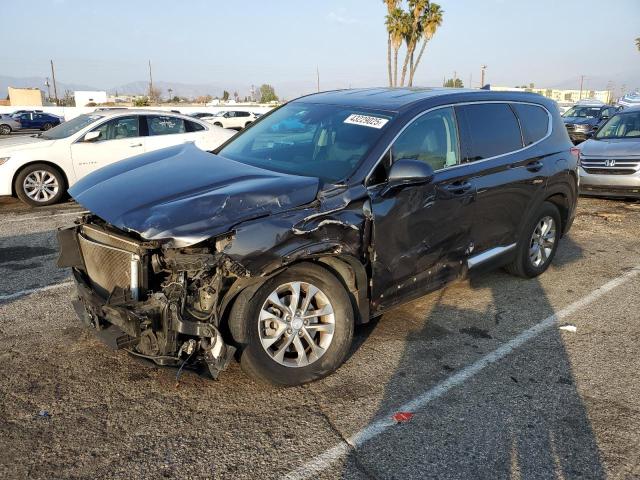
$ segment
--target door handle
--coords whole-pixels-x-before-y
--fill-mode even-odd
[[[129,146],[132,148],[137,147],[141,147],[142,145],[142,143],[137,143],[139,144],[130,144]]]
[[[455,194],[462,194],[468,191],[472,188],[472,184],[466,180],[461,182],[455,182],[446,186],[445,189],[449,192]]]
[[[543,167],[544,166],[542,162],[537,160],[533,161],[526,164],[526,168],[531,172],[536,172],[540,171]]]

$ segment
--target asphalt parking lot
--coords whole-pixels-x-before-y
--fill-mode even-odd
[[[12,200],[0,200],[0,452],[0,478],[312,478],[316,479],[499,478],[640,478],[640,202],[581,198],[575,225],[561,245],[552,268],[537,280],[519,280],[499,271],[475,277],[419,299],[357,329],[354,347],[347,363],[329,378],[300,388],[276,389],[252,382],[235,363],[215,381],[188,371],[176,383],[176,371],[142,363],[123,352],[110,351],[79,326],[69,302],[73,293],[68,271],[56,269],[56,228],[69,224],[81,208],[71,202],[54,208],[29,210]],[[407,421],[397,422],[391,417],[398,412],[414,413]]]

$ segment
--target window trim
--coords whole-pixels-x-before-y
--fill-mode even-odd
[[[506,104],[510,107],[510,104],[520,104],[536,106],[541,108],[547,113],[548,119],[548,126],[546,135],[537,141],[520,149],[494,156],[472,162],[462,163],[437,170],[435,172],[441,172],[450,170],[469,165],[474,165],[524,151],[534,146],[550,137],[553,130],[553,119],[551,113],[544,105],[532,102],[520,101],[498,100],[493,100],[489,101],[478,101],[460,102],[441,105],[436,106],[419,113],[408,121],[389,143],[380,156],[369,171],[364,180],[364,185],[368,187],[368,182],[370,177],[401,134],[415,121],[421,117],[435,110],[462,105],[485,104]],[[516,118],[519,122],[519,117],[515,114]],[[459,138],[459,148],[461,147]],[[457,129],[459,132],[459,125]]]

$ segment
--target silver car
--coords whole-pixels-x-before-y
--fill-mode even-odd
[[[590,139],[580,145],[580,192],[584,195],[594,195],[618,197],[629,197],[640,198],[640,107],[633,107],[618,112],[609,119]]]
[[[13,131],[18,131],[21,127],[21,123],[17,120],[7,114],[0,114],[0,135],[9,135]]]

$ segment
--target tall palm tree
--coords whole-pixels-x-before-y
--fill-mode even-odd
[[[391,36],[391,32],[387,21],[388,41],[387,57],[388,69],[388,74],[389,86],[393,86],[392,68],[391,57],[392,43]],[[398,4],[399,0],[383,0],[387,7],[387,19],[397,7],[398,9]]]
[[[408,85],[412,87],[415,72],[421,60],[427,44],[434,36],[438,28],[442,24],[443,16],[443,11],[439,5],[435,3],[430,3],[422,17],[420,24],[423,42],[420,51],[416,60],[411,66]]]
[[[635,40],[636,46],[639,51],[640,51],[640,37],[637,37]]]
[[[418,41],[421,35],[420,26],[420,22],[423,15],[429,4],[429,0],[409,0],[409,4],[410,10],[409,14],[410,20],[410,25],[407,32],[405,34],[405,41],[407,49],[406,56],[403,65],[401,81],[400,85],[404,86],[408,66],[410,61],[413,57],[414,52]]]
[[[390,35],[391,45],[393,52],[393,76],[391,86],[398,86],[398,53],[404,39],[408,30],[408,14],[400,8],[395,8],[387,17],[387,28]]]

